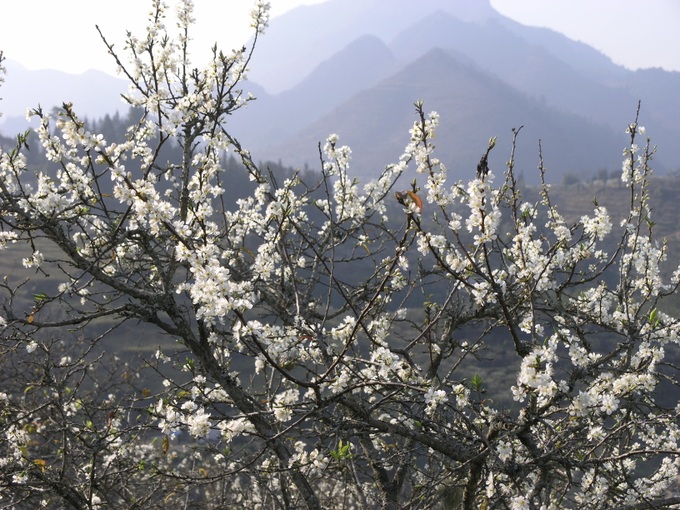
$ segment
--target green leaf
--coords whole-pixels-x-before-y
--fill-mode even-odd
[[[351,450],[351,442],[344,443],[341,438],[338,443],[338,446],[336,450],[331,450],[330,453],[332,457],[338,461],[341,461],[352,457]]]
[[[47,294],[43,292],[40,292],[33,295],[33,298],[35,302],[39,303],[49,298]]]
[[[659,309],[656,308],[652,309],[648,318],[648,322],[654,327],[658,326],[660,319],[658,315],[658,310]]]
[[[475,391],[480,391],[482,387],[483,383],[483,381],[479,374],[475,373],[472,378],[471,377],[470,383],[473,389],[477,390]]]

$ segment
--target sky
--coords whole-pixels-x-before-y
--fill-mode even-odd
[[[31,2],[3,2],[1,7],[0,48],[7,58],[17,61],[29,69],[58,69],[66,72],[80,73],[95,68],[115,75],[115,67],[94,26],[98,24],[105,36],[119,48],[123,46],[126,29],[141,34],[151,2],[147,0],[118,0],[112,2],[85,0],[31,0]],[[502,14],[524,24],[551,28],[577,40],[587,43],[606,54],[616,63],[632,69],[643,67],[661,67],[667,70],[680,70],[680,0],[524,0],[489,0],[494,8]],[[254,0],[195,0],[198,27],[194,37],[197,47],[209,49],[215,43],[224,50],[239,46],[252,35],[249,16]],[[271,0],[273,18],[301,5],[319,3],[325,0]]]

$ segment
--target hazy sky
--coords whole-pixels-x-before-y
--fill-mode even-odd
[[[88,69],[99,69],[113,73],[115,68],[95,29],[97,23],[106,36],[120,48],[127,29],[139,33],[145,22],[150,2],[142,0],[119,0],[112,2],[85,0],[33,0],[29,2],[3,2],[1,7],[0,46],[6,57],[18,61],[30,69],[49,68],[78,73]],[[633,69],[641,67],[662,67],[668,70],[680,70],[680,0],[525,0],[489,0],[499,12],[524,24],[549,27],[589,44],[606,54],[615,62]],[[210,48],[216,41],[222,49],[229,49],[241,44],[250,37],[249,16],[253,0],[224,0],[220,2],[196,0],[197,31],[194,36],[198,48]],[[318,3],[324,0],[271,0],[273,17],[300,5]]]

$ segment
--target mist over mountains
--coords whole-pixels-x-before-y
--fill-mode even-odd
[[[363,178],[376,175],[386,164],[396,162],[408,141],[408,130],[414,120],[413,103],[422,98],[426,110],[438,110],[442,122],[436,142],[438,154],[454,179],[471,177],[491,135],[499,140],[490,160],[491,170],[500,175],[509,156],[513,129],[523,126],[516,155],[517,168],[530,183],[537,179],[539,138],[550,182],[559,182],[568,174],[586,180],[604,169],[614,172],[620,168],[622,149],[628,141],[624,127],[633,120],[639,99],[642,103],[640,122],[659,149],[655,166],[659,173],[680,169],[680,73],[652,69],[632,71],[616,65],[595,49],[547,29],[523,26],[497,13],[487,0],[331,0],[322,4],[300,7],[272,20],[268,31],[259,42],[245,88],[259,98],[229,119],[232,131],[258,160],[281,161],[284,165],[318,167],[318,144],[333,132],[353,149],[353,172]],[[40,101],[43,106],[59,105],[64,100],[73,101],[77,110],[92,118],[125,109],[118,96],[127,87],[123,81],[94,72],[74,76],[51,71],[27,71],[10,61],[7,79],[0,95],[13,100],[1,102],[0,132],[5,135],[18,130],[26,108]]]
[[[72,74],[54,70],[29,70],[19,63],[8,58],[4,64],[7,71],[4,84],[0,87],[0,113],[0,133],[8,137],[27,128],[26,111],[30,108],[42,107],[47,113],[55,106],[59,107],[65,102],[72,102],[76,112],[83,117],[98,118],[117,112],[127,112],[127,106],[122,102],[120,94],[127,91],[128,86],[126,81],[96,70],[90,70],[81,74]]]

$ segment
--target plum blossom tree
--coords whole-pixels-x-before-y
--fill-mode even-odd
[[[662,300],[678,290],[680,270],[665,271],[666,247],[655,239],[648,190],[653,150],[637,118],[628,127],[630,142],[624,152],[622,180],[629,191],[629,211],[617,228],[605,207],[570,222],[560,214],[544,181],[536,200],[525,199],[515,180],[513,153],[520,130],[515,130],[506,171],[498,178],[487,163],[497,139],[491,139],[474,180],[452,182],[433,145],[439,119],[419,102],[403,155],[362,186],[350,172],[351,151],[332,134],[320,149],[320,171],[316,178],[275,175],[256,162],[229,129],[228,118],[250,100],[240,90],[254,48],[225,53],[214,50],[208,67],[196,70],[188,57],[193,2],[178,1],[176,33],[167,29],[167,5],[153,0],[147,34],[127,37],[128,62],[102,37],[131,86],[125,99],[141,113],[120,144],[91,131],[68,102],[55,115],[32,109],[48,171],[27,166],[25,138],[0,155],[0,241],[6,250],[28,249],[23,263],[32,275],[6,274],[2,284],[2,389],[0,396],[0,506],[16,508],[479,508],[542,509],[581,508],[636,509],[678,507],[679,405],[666,395],[677,388],[677,367],[671,362],[680,334],[678,318],[664,311]],[[231,179],[221,164],[225,152],[239,157],[256,191],[232,204],[222,199]],[[146,348],[141,366],[119,353],[125,324],[143,329]],[[515,374],[508,387],[499,387],[490,371],[470,372],[481,357],[500,359]],[[256,41],[267,25],[267,3],[258,2],[252,14]],[[415,172],[416,178],[402,191],[405,172]],[[169,147],[182,157],[165,159]]]

